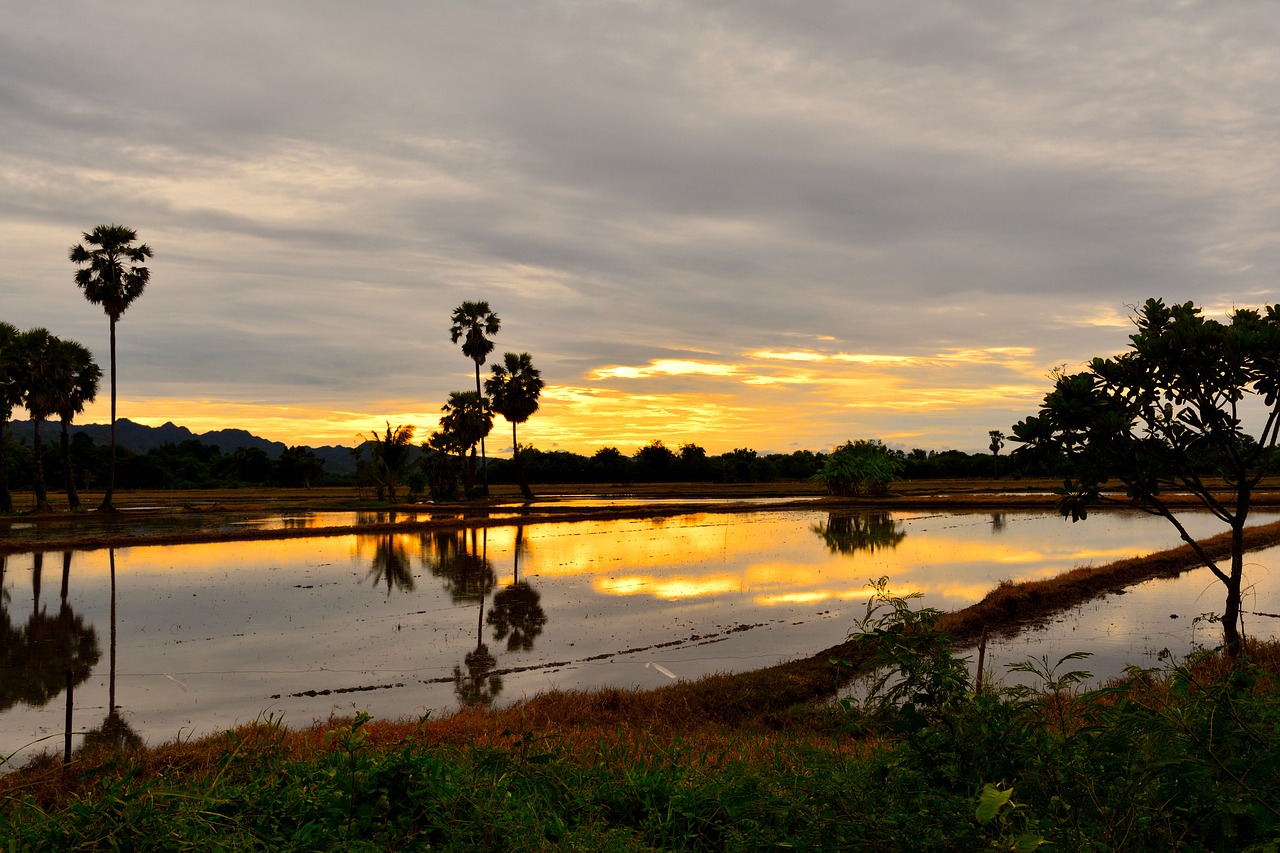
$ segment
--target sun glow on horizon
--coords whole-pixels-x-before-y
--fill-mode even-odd
[[[616,364],[588,369],[579,378],[559,381],[547,372],[539,410],[516,430],[519,442],[547,450],[566,450],[588,456],[604,446],[630,453],[658,439],[674,449],[685,443],[698,444],[714,455],[744,446],[765,453],[828,449],[854,437],[912,436],[933,448],[960,447],[982,452],[988,428],[1004,428],[1037,406],[1047,387],[1047,372],[1028,347],[993,347],[938,350],[928,355],[809,350],[755,350],[733,357],[659,357],[640,364]],[[234,428],[289,445],[355,447],[388,423],[415,427],[415,441],[424,441],[439,425],[439,402],[407,399],[364,400],[342,403],[159,397],[133,398],[122,394],[119,416],[148,426],[176,423],[197,434]],[[489,443],[491,456],[509,456],[511,448],[511,424],[496,416]],[[104,393],[78,421],[105,423],[110,416]],[[1008,412],[1007,424],[990,417],[990,410]]]

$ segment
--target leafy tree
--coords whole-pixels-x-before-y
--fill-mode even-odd
[[[12,508],[12,498],[8,485],[8,463],[6,427],[12,415],[13,408],[21,404],[21,394],[14,378],[16,353],[15,346],[19,334],[17,328],[7,322],[0,322],[0,512],[10,512]]]
[[[300,486],[309,489],[325,472],[324,462],[309,448],[301,446],[293,446],[283,451],[276,463],[276,475],[281,485],[288,487]]]
[[[387,421],[385,434],[380,436],[376,430],[371,433],[374,444],[372,449],[373,465],[373,473],[379,484],[379,492],[385,487],[388,499],[392,502],[397,501],[397,485],[405,473],[411,456],[414,427],[410,425],[403,425],[392,428]]]
[[[1267,306],[1264,313],[1249,309],[1235,310],[1227,324],[1206,318],[1192,302],[1168,306],[1160,299],[1149,299],[1138,312],[1129,351],[1112,358],[1094,358],[1084,372],[1058,375],[1038,414],[1012,427],[1019,455],[1059,454],[1070,469],[1062,490],[1059,510],[1075,522],[1087,517],[1088,509],[1104,502],[1124,502],[1103,491],[1113,477],[1126,487],[1127,498],[1147,512],[1167,519],[1227,590],[1222,623],[1226,650],[1234,657],[1241,651],[1241,590],[1244,552],[1243,535],[1254,490],[1270,469],[1280,429],[1280,305]],[[1170,490],[1189,492],[1231,529],[1230,566],[1219,566],[1186,529],[1165,498]],[[1244,410],[1254,411],[1255,397],[1262,412],[1262,431],[1256,439],[1243,429]],[[1208,477],[1222,478],[1220,487]]]
[[[75,483],[76,479],[72,461],[70,434],[70,425],[74,417],[82,412],[85,406],[95,399],[102,373],[89,350],[78,342],[58,339],[54,355],[55,392],[54,403],[54,412],[60,418],[61,426],[60,444],[63,467],[64,484],[70,509],[77,510],[81,505]]]
[[[229,454],[223,454],[219,466],[226,466],[227,470],[226,476],[236,484],[267,484],[271,482],[276,466],[264,450],[257,447],[237,447]]]
[[[664,482],[669,480],[675,466],[676,455],[660,440],[653,440],[647,445],[638,449],[634,455],[635,465],[641,480],[651,482]]]
[[[616,447],[602,447],[595,452],[591,458],[591,469],[596,472],[596,480],[603,482],[624,482],[628,480],[630,460]]]
[[[68,252],[70,261],[80,267],[75,274],[75,280],[90,303],[102,306],[110,321],[111,428],[110,433],[110,459],[107,485],[101,509],[108,511],[113,509],[116,455],[116,412],[117,390],[116,325],[121,315],[143,292],[150,276],[149,268],[139,265],[154,254],[147,244],[135,244],[137,232],[125,225],[98,225],[92,232],[83,232],[84,243],[73,245]]]
[[[706,481],[711,479],[712,467],[705,448],[693,443],[685,443],[678,448],[677,453],[680,468],[684,479],[688,481]]]
[[[526,422],[539,408],[539,398],[544,384],[528,353],[515,354],[507,351],[504,355],[504,363],[491,365],[492,376],[485,381],[484,388],[493,409],[511,423],[513,438],[513,459],[517,472],[522,495],[527,501],[534,498],[521,464],[516,431],[517,424]]]
[[[903,458],[877,440],[848,441],[825,458],[822,468],[814,478],[825,484],[830,494],[843,497],[858,496],[865,493],[874,496],[888,495],[889,485],[897,480],[904,466]]]
[[[744,483],[757,481],[756,470],[760,461],[756,451],[748,448],[736,448],[730,452],[720,456],[724,482]]]
[[[475,364],[476,396],[483,397],[480,369],[495,346],[488,336],[496,335],[500,328],[500,318],[491,309],[487,301],[472,302],[464,301],[452,312],[450,332],[452,342],[456,344],[462,339],[462,353],[473,360]],[[487,457],[484,444],[484,435],[479,440],[487,493]]]

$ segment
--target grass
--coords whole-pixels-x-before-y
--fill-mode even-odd
[[[1100,690],[1075,692],[1070,681],[1046,666],[1046,686],[1034,691],[956,691],[885,709],[812,706],[798,723],[781,731],[744,712],[741,724],[672,715],[659,694],[565,693],[541,697],[536,704],[494,712],[466,711],[437,721],[377,722],[362,715],[294,731],[268,719],[209,738],[117,753],[105,748],[80,754],[67,770],[50,756],[0,779],[0,836],[7,850],[190,849],[257,850],[748,850],[795,848],[823,850],[1030,849],[1038,840],[1068,850],[1267,849],[1280,837],[1280,704],[1277,692],[1280,646],[1260,645],[1246,665],[1234,667],[1209,654],[1162,672],[1140,672]],[[939,669],[952,660],[936,646],[924,651]]]

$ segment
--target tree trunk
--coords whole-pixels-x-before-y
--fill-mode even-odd
[[[80,509],[80,502],[76,488],[69,443],[69,419],[63,418],[61,422],[61,452],[62,456],[66,491],[70,510],[75,511]]]
[[[32,416],[33,437],[33,450],[35,474],[35,511],[50,511],[50,506],[48,502],[44,479],[43,460],[43,455],[40,432],[41,418]]]
[[[8,487],[7,473],[6,432],[7,418],[0,418],[0,512],[10,512],[12,508],[12,497]]]
[[[485,446],[485,437],[481,435],[480,444],[481,452],[482,472],[484,491],[484,497],[487,498],[489,493],[489,486],[487,473],[487,458]],[[480,370],[480,363],[477,359],[475,363],[475,371],[477,394],[482,407],[485,399],[481,389]]]
[[[512,424],[513,438],[513,459],[517,472],[519,484],[523,498],[528,501],[534,499],[534,495],[528,483],[519,454],[519,447],[516,435],[517,424],[513,420]]]
[[[113,499],[115,480],[116,458],[116,427],[117,393],[116,344],[116,323],[117,319],[114,315],[110,317],[110,374],[111,396],[110,444],[108,477],[106,489],[103,500],[99,508],[100,511],[114,511]]]
[[[1226,584],[1227,592],[1222,620],[1225,650],[1229,658],[1233,660],[1237,659],[1243,650],[1243,642],[1240,630],[1241,616],[1241,591],[1243,568],[1243,520],[1238,518],[1232,527],[1232,544],[1231,565],[1229,578],[1230,582]]]

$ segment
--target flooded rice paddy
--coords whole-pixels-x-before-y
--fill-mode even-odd
[[[887,575],[895,592],[922,592],[921,604],[951,610],[977,601],[998,581],[1049,577],[1079,565],[1096,565],[1173,546],[1178,540],[1167,522],[1137,513],[1101,513],[1076,526],[1043,512],[839,512],[796,509],[465,529],[17,555],[5,558],[0,587],[0,757],[62,746],[68,671],[73,684],[75,732],[125,726],[151,743],[209,733],[269,715],[295,726],[364,709],[378,717],[413,717],[470,704],[504,704],[551,688],[651,687],[715,672],[747,670],[815,653],[842,641],[865,606],[868,580]],[[1083,668],[1109,676],[1128,663],[1153,664],[1163,649],[1183,655],[1195,641],[1213,644],[1218,630],[1194,617],[1221,609],[1220,585],[1203,569],[1174,580],[1154,581],[1080,608],[1044,628],[992,646],[994,665],[1082,649],[1096,654]],[[1280,548],[1248,558],[1250,629],[1259,634],[1275,634],[1280,602],[1270,575]],[[301,521],[279,516],[238,519],[246,525],[335,525],[314,512]],[[1188,524],[1197,537],[1220,532],[1207,514]]]

